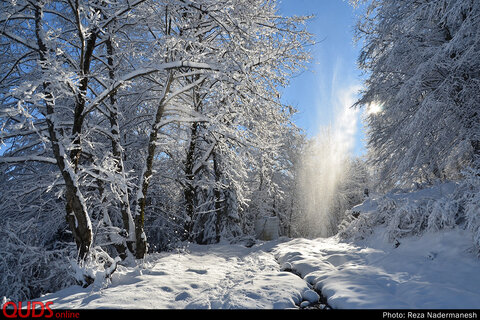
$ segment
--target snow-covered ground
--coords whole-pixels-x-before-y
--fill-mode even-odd
[[[201,308],[224,309],[228,308],[273,309],[294,308],[302,302],[302,293],[307,298],[311,290],[301,278],[289,272],[282,272],[271,251],[278,241],[261,244],[250,248],[240,245],[210,245],[206,246],[190,245],[184,252],[156,254],[150,255],[141,267],[127,268],[119,266],[108,285],[96,283],[87,288],[75,286],[42,297],[41,301],[53,301],[53,308],[71,309],[76,308],[115,308],[168,309]]]
[[[398,247],[384,240],[385,230],[380,227],[365,241],[343,242],[337,237],[311,240],[303,239],[284,239],[256,244],[250,248],[240,245],[228,245],[224,244],[204,246],[191,245],[183,252],[150,255],[143,265],[133,268],[119,267],[109,284],[95,284],[87,288],[75,286],[42,297],[41,301],[53,301],[53,308],[138,308],[169,309],[198,308],[246,308],[250,309],[297,308],[304,300],[317,298],[311,287],[319,289],[328,297],[328,303],[335,308],[480,308],[480,260],[468,250],[471,246],[471,234],[459,229],[446,230],[402,239]],[[300,274],[303,279],[291,272],[281,271],[290,269]]]

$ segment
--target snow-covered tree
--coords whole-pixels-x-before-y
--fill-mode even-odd
[[[275,2],[262,0],[230,0],[208,1],[163,0],[111,1],[63,0],[23,1],[3,1],[0,16],[0,41],[2,53],[0,73],[1,206],[2,225],[8,226],[2,236],[13,236],[12,227],[27,221],[38,232],[22,233],[26,238],[15,242],[30,246],[69,249],[69,237],[74,236],[77,260],[82,264],[99,256],[109,270],[114,270],[112,256],[143,258],[148,250],[147,236],[154,239],[153,248],[166,248],[182,235],[191,240],[206,242],[216,241],[223,236],[235,236],[245,231],[247,215],[243,213],[253,195],[249,179],[260,153],[269,166],[275,166],[281,146],[276,141],[292,126],[290,116],[280,102],[279,87],[286,85],[290,76],[302,68],[308,56],[303,46],[311,41],[304,27],[305,18],[285,18],[278,15]]]
[[[367,73],[364,91],[357,104],[366,106],[368,111],[369,139],[372,163],[379,168],[379,180],[384,188],[409,186],[413,183],[423,184],[439,180],[459,178],[461,169],[472,164],[474,157],[480,153],[479,137],[480,129],[480,72],[480,2],[468,0],[453,1],[445,0],[398,1],[392,0],[371,1],[364,17],[358,22],[358,34],[364,45],[359,60],[360,65]]]
[[[258,155],[272,162],[281,147],[276,141],[292,126],[291,117],[279,101],[279,87],[286,84],[289,76],[300,69],[308,58],[303,46],[311,40],[301,24],[306,18],[284,18],[277,16],[275,2],[252,1],[239,3],[221,24],[214,22],[215,29],[192,28],[198,44],[199,54],[206,57],[222,57],[218,64],[229,65],[221,70],[230,70],[229,76],[222,75],[216,78],[206,79],[189,94],[192,111],[202,116],[201,120],[190,123],[186,132],[185,157],[182,161],[185,178],[181,180],[184,189],[185,221],[185,237],[205,243],[240,234],[246,218],[242,213],[252,198],[252,186],[247,179],[256,167],[255,159]],[[192,14],[190,26],[207,24],[212,17],[205,10]],[[229,6],[218,5],[223,10]],[[216,21],[223,18],[214,16]],[[224,57],[231,57],[226,62]],[[187,79],[191,82],[196,79]]]

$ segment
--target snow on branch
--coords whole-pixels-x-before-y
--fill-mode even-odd
[[[53,158],[46,157],[40,156],[27,156],[23,157],[0,157],[0,163],[13,163],[34,162],[41,162],[55,164],[57,163],[55,159]]]
[[[89,108],[85,110],[84,116],[93,110],[116,90],[128,82],[136,78],[163,71],[172,69],[187,68],[202,69],[206,69],[214,71],[220,71],[218,67],[205,63],[186,61],[176,61],[172,62],[161,64],[155,67],[146,68],[142,68],[131,72],[125,75],[118,80],[106,89],[95,98],[92,102]]]
[[[11,33],[5,30],[0,30],[0,34],[1,34],[10,39],[16,42],[21,44],[30,49],[37,51],[39,51],[39,49],[37,45],[17,35]]]

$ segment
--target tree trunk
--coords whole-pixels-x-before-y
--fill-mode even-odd
[[[193,232],[195,200],[196,196],[195,192],[194,181],[195,173],[194,175],[193,169],[195,161],[195,151],[197,140],[198,122],[191,123],[191,131],[189,147],[187,153],[185,163],[185,184],[184,189],[185,211],[187,218],[184,229],[185,229],[185,239],[192,241],[193,239]]]
[[[146,202],[149,183],[153,173],[153,164],[155,153],[160,121],[162,120],[165,109],[165,104],[173,79],[173,73],[169,71],[164,89],[163,95],[159,103],[152,127],[150,133],[148,145],[147,156],[140,182],[140,188],[141,188],[137,194],[135,215],[134,219],[135,225],[135,233],[136,243],[135,254],[137,259],[143,259],[147,251],[147,240],[144,231],[144,225]]]
[[[123,151],[121,146],[120,129],[118,118],[118,107],[116,101],[116,90],[110,94],[110,110],[109,119],[111,127],[111,136],[112,154],[116,164],[116,173],[119,174],[122,180],[122,186],[119,197],[120,205],[120,209],[123,225],[126,235],[126,245],[130,252],[134,253],[133,244],[136,241],[134,236],[135,234],[135,227],[130,208],[129,196],[126,181],[126,177],[123,162]],[[115,69],[113,57],[114,55],[114,49],[112,43],[112,39],[109,37],[106,42],[107,53],[108,57],[107,61],[109,69],[109,77],[113,82],[115,79]]]
[[[66,156],[64,148],[59,142],[55,120],[54,98],[49,89],[49,82],[44,82],[43,86],[45,97],[45,103],[47,112],[46,119],[51,144],[54,155],[63,178],[65,182],[66,194],[66,220],[71,230],[78,249],[78,259],[83,260],[85,259],[92,243],[92,228],[90,220],[84,200],[79,188],[77,177]],[[40,63],[42,70],[47,71],[44,69],[47,64],[47,48],[43,38],[42,19],[42,9],[41,4],[35,7],[35,28],[37,44],[39,49]]]
[[[218,159],[217,153],[213,150],[212,154],[214,170],[215,179],[214,196],[214,200],[216,220],[216,233],[217,237],[216,242],[220,241],[221,224],[224,219],[226,219],[226,205],[224,200],[222,200],[221,179],[221,172]]]

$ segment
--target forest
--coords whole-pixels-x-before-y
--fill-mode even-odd
[[[277,235],[291,238],[356,237],[378,224],[388,224],[392,242],[405,235],[460,226],[473,232],[473,244],[480,248],[480,2],[473,0],[351,0],[350,5],[366,7],[355,28],[361,51],[357,61],[366,78],[353,108],[368,110],[366,118],[368,135],[367,155],[360,158],[341,150],[329,130],[312,139],[294,123],[295,108],[282,102],[282,90],[295,75],[305,71],[312,58],[310,50],[317,43],[307,27],[310,16],[281,16],[275,0],[7,0],[0,3],[0,295],[15,300],[31,299],[76,284],[87,287],[96,280],[88,270],[98,267],[109,277],[119,265],[135,265],[153,253],[173,251],[189,243],[202,245],[220,243],[252,243],[258,236],[258,225],[274,220],[278,226]],[[452,196],[402,207],[387,202],[377,214],[358,218],[352,208],[370,197],[400,190],[405,193],[451,182],[458,184]]]

